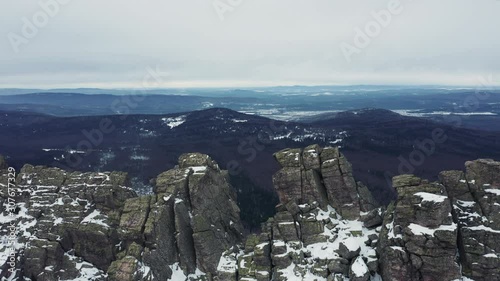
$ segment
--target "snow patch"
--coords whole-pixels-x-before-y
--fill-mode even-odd
[[[186,120],[186,115],[182,115],[182,116],[165,118],[160,119],[168,126],[172,129],[179,126],[185,122]]]
[[[487,193],[494,194],[498,196],[500,196],[500,189],[485,189],[486,194]]]
[[[431,193],[423,192],[419,192],[414,194],[422,198],[422,202],[431,202],[440,203],[445,201],[445,200],[449,197],[445,196]]]
[[[192,170],[193,170],[194,174],[202,174],[206,172],[207,168],[206,166],[194,166],[189,168]]]
[[[103,217],[103,216],[98,209],[95,210],[84,218],[81,222],[81,224],[89,224],[89,223],[101,225],[107,228],[109,228],[109,225],[104,222],[106,220],[104,219],[99,219],[96,217]]]
[[[361,256],[358,256],[354,262],[351,267],[352,273],[357,277],[362,277],[366,275],[369,271],[368,267],[367,266],[363,260]]]
[[[436,231],[454,231],[457,229],[457,225],[453,223],[454,224],[448,225],[442,225],[437,228],[432,229],[427,227],[412,223],[408,226],[408,227],[414,235],[434,235]]]

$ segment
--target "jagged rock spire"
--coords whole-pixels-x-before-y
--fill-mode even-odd
[[[4,210],[0,215],[2,235],[8,235],[11,223],[17,226],[19,233],[16,243],[18,250],[23,252],[14,275],[21,279],[25,277],[34,280],[89,280],[104,281],[167,280],[189,275],[192,280],[212,280],[217,271],[219,259],[223,252],[242,242],[243,230],[239,217],[239,209],[236,203],[236,194],[228,183],[227,172],[219,169],[218,165],[206,155],[196,153],[181,155],[178,167],[158,175],[153,195],[139,196],[132,190],[126,173],[118,172],[94,173],[67,172],[58,168],[24,165],[17,178],[18,187],[24,191],[16,199],[19,214],[13,218]],[[6,170],[0,170],[1,203],[6,203]],[[0,245],[0,253],[7,254],[10,248]],[[6,277],[7,271],[2,269],[2,277]]]
[[[126,240],[126,245],[138,239],[146,245],[143,256],[142,262],[149,264],[154,275],[161,280],[165,280],[173,276],[198,274],[200,279],[205,275],[210,278],[216,273],[220,257],[222,253],[242,242],[243,236],[243,229],[240,219],[235,193],[228,181],[227,171],[223,171],[208,155],[197,153],[190,153],[179,156],[179,165],[172,169],[161,174],[157,177],[153,195],[150,201],[145,200],[140,204],[136,198],[127,201],[120,226],[123,233],[133,233],[134,229],[138,230],[143,229],[142,236],[140,232]],[[120,264],[127,261],[120,260],[115,262],[117,272],[113,272],[114,280],[118,280]],[[141,215],[139,210],[150,210]],[[128,213],[127,206],[132,205]]]
[[[323,148],[317,145],[312,145],[302,149],[286,149],[274,154],[276,159],[283,168],[273,176],[273,182],[280,198],[281,204],[286,205],[292,202],[299,204],[303,204],[317,202],[321,208],[325,208],[329,205],[333,206],[345,219],[356,219],[360,217],[360,211],[369,211],[377,206],[370,192],[367,192],[366,186],[361,184],[357,184],[353,177],[351,164],[345,158],[338,148],[329,147]]]
[[[273,177],[273,182],[281,202],[276,208],[276,215],[263,224],[261,235],[250,235],[247,239],[242,254],[236,255],[232,252],[225,253],[220,261],[219,276],[224,276],[224,280],[253,280],[284,280],[312,280],[316,279],[341,280],[350,274],[353,280],[366,281],[377,274],[378,264],[375,250],[377,234],[375,227],[381,224],[381,209],[375,209],[376,204],[366,186],[356,183],[352,175],[351,166],[337,148],[322,148],[316,144],[302,149],[286,149],[276,153],[275,157],[282,167]],[[363,222],[358,220],[362,214],[366,217],[371,229],[363,227]]]
[[[487,159],[466,162],[466,171],[445,171],[439,174],[439,182],[432,183],[411,175],[398,176],[393,179],[393,183],[398,193],[398,199],[387,211],[380,236],[379,252],[381,263],[381,272],[384,280],[462,280],[463,276],[477,281],[500,280],[500,163]]]

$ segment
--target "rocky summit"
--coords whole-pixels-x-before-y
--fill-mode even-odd
[[[69,172],[56,168],[26,165],[17,173],[15,194],[8,192],[7,185],[10,176],[7,163],[0,156],[0,177],[2,212],[0,259],[2,280],[30,280],[34,281],[71,280],[149,281],[156,280],[259,281],[269,280],[368,281],[500,281],[500,162],[484,159],[467,162],[463,171],[443,171],[436,183],[410,175],[401,175],[393,178],[393,186],[399,197],[387,207],[381,206],[374,200],[368,187],[354,179],[352,166],[337,148],[312,145],[302,149],[285,149],[273,155],[282,168],[273,176],[273,183],[280,200],[275,215],[262,224],[260,232],[246,235],[241,223],[235,188],[229,182],[227,171],[222,170],[207,154],[191,153],[180,156],[177,167],[157,175],[152,194],[139,196],[131,189],[127,174],[120,172],[89,173]]]
[[[351,275],[351,280],[361,281],[379,277],[378,273],[378,260],[376,250],[378,235],[377,226],[382,224],[382,209],[378,208],[370,193],[364,185],[354,180],[351,166],[337,148],[324,148],[315,145],[300,149],[289,149],[276,153],[275,157],[282,167],[272,178],[281,202],[276,208],[276,215],[263,224],[261,234],[248,236],[244,245],[238,252],[232,251],[226,252],[219,263],[219,272],[220,280],[343,280]]]
[[[384,280],[500,280],[500,227],[499,223],[500,199],[500,163],[482,159],[465,163],[466,171],[446,171],[439,174],[440,181],[431,183],[425,180],[409,175],[398,176],[392,180],[398,194],[398,200],[389,206],[385,216],[380,236],[379,254],[381,261],[380,271]]]
[[[220,257],[224,251],[241,243],[243,238],[243,228],[241,224],[235,194],[227,179],[227,172],[220,169],[217,164],[206,155],[193,153],[180,156],[178,167],[157,176],[154,194],[139,197],[130,189],[126,174],[117,172],[105,173],[92,173],[66,172],[61,169],[27,165],[22,168],[17,178],[16,215],[12,216],[5,211],[0,218],[3,241],[7,239],[10,225],[16,226],[18,233],[14,242],[16,257],[16,271],[11,275],[8,261],[11,250],[9,243],[2,243],[1,253],[2,277],[11,280],[34,280],[41,281],[68,280],[114,280],[118,281],[137,280],[211,280],[217,272]],[[8,170],[1,170],[2,201],[6,207],[8,197],[6,185]]]

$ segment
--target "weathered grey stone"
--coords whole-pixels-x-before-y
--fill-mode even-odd
[[[302,163],[301,156],[302,150],[300,149],[285,149],[274,154],[274,156],[277,161],[283,168],[288,167],[297,167],[297,168],[301,167]]]
[[[108,271],[109,281],[143,281],[141,280],[148,281],[153,280],[152,274],[145,274],[140,270],[139,261],[136,257],[128,256],[120,260],[114,261],[111,265]]]
[[[236,195],[228,182],[228,173],[220,170],[217,164],[206,155],[198,154],[187,154],[180,157],[179,167],[161,174],[156,180],[155,195],[138,197],[130,188],[126,172],[93,173],[67,172],[57,168],[25,165],[16,180],[19,186],[28,191],[24,195],[26,215],[19,219],[19,224],[25,225],[21,243],[28,241],[24,238],[36,233],[38,242],[30,242],[30,248],[25,251],[22,263],[30,266],[30,271],[25,272],[34,280],[50,280],[84,278],[95,280],[168,280],[172,274],[171,267],[179,266],[186,275],[194,273],[198,267],[207,274],[198,278],[212,279],[217,273],[217,267],[221,252],[241,243],[243,229],[239,217],[239,209],[236,203]],[[89,268],[89,272],[95,272],[95,276],[81,276],[78,266]],[[266,256],[270,257],[268,246],[259,261],[264,261]]]
[[[174,203],[175,222],[176,236],[176,244],[178,250],[180,265],[184,272],[191,274],[196,272],[196,251],[194,246],[193,233],[193,229],[191,226],[189,211],[184,201],[178,201]]]
[[[360,215],[360,209],[356,183],[352,175],[352,168],[350,164],[339,151],[338,148],[324,148],[320,156],[321,158],[321,172],[328,197],[330,203],[345,219],[357,219]]]
[[[460,267],[455,260],[457,245],[457,232],[456,225],[452,222],[451,204],[444,187],[437,183],[430,183],[410,175],[394,177],[393,183],[398,193],[398,199],[395,205],[389,208],[383,224],[383,230],[380,235],[380,243],[379,247],[381,271],[384,280],[420,280],[420,276],[424,276],[430,280],[453,280],[461,277]],[[448,268],[444,272],[442,268]]]
[[[150,206],[151,196],[143,196],[141,197],[131,198],[126,200],[124,208],[120,220],[120,226],[119,231],[120,239],[126,241],[128,240],[138,242],[139,244],[143,244],[144,240],[143,234],[148,215],[150,211]]]
[[[302,156],[304,169],[307,170],[320,170],[321,166],[320,153],[321,155],[322,149],[319,145],[315,144],[307,147],[304,150]]]
[[[374,198],[371,192],[366,185],[365,185],[361,182],[357,182],[357,192],[359,196],[360,208],[361,212],[368,212],[374,209],[379,207],[380,205]]]
[[[365,227],[369,228],[373,228],[381,225],[383,221],[382,213],[382,209],[373,209],[373,210],[361,216],[360,219],[364,224]]]
[[[458,280],[463,276],[479,281],[500,280],[500,163],[482,159],[466,163],[466,171],[446,171],[439,174],[440,183],[432,183],[411,175],[395,176],[393,184],[398,194],[398,200],[383,212],[372,199],[367,187],[354,181],[350,165],[337,149],[315,146],[279,152],[275,156],[283,167],[273,179],[281,201],[275,216],[262,225],[262,234],[248,236],[244,244],[236,197],[225,172],[208,156],[201,154],[184,154],[179,159],[179,166],[159,175],[155,182],[154,195],[138,197],[129,187],[127,175],[119,172],[97,173],[68,172],[55,168],[25,165],[16,180],[23,192],[19,198],[21,215],[13,221],[21,231],[18,242],[26,247],[20,259],[23,277],[44,281],[90,278],[95,281],[118,280],[169,280],[174,270],[182,270],[186,276],[202,270],[206,275],[190,278],[197,281],[286,280],[287,273],[303,279],[313,275],[330,280],[345,280],[368,281],[371,275],[380,274],[384,281],[401,280],[417,281]],[[231,256],[234,262],[219,269],[221,255]],[[361,220],[371,230],[361,229],[359,222],[345,222],[345,218]],[[337,251],[330,248],[335,239],[343,239]],[[7,234],[6,223],[0,226],[1,235]],[[316,255],[318,249],[331,252],[327,255]],[[6,170],[0,169],[0,179],[6,179]],[[334,206],[341,216],[337,217],[328,205]],[[359,229],[345,229],[345,225],[352,225]],[[5,202],[5,194],[2,190],[1,203]],[[92,278],[82,273],[92,271]],[[361,253],[360,246],[370,249]],[[354,247],[352,241],[363,244]],[[377,246],[377,253],[371,248]]]
[[[459,230],[458,243],[464,276],[480,281],[493,280],[500,280],[500,230],[500,215],[500,199],[498,193],[500,178],[500,163],[487,159],[481,159],[474,161],[466,162],[466,173],[459,171],[449,171],[440,173],[440,180],[446,188],[453,204],[453,216],[458,225]]]
[[[358,256],[361,250],[360,245],[351,245],[347,244],[344,242],[340,242],[338,252],[341,257],[345,259],[350,260]],[[354,246],[354,248],[351,247]]]
[[[281,203],[285,204],[292,201],[298,204],[302,203],[302,175],[300,167],[284,167],[275,174],[273,176],[273,183],[275,188],[277,192]]]
[[[350,219],[358,219],[361,211],[370,211],[378,205],[371,195],[367,187],[360,183],[356,183],[352,175],[352,168],[350,164],[339,151],[338,148],[327,147],[323,149],[317,145],[312,145],[303,150],[299,149],[285,149],[275,154],[275,157],[282,167],[273,177],[273,182],[282,204],[287,205],[290,201],[303,206],[315,203],[325,210],[329,203],[345,218]]]
[[[175,227],[174,199],[173,196],[170,200],[157,202],[152,205],[144,229],[145,244],[146,248],[143,254],[143,261],[151,267],[155,277],[161,280],[170,278],[171,272],[170,268],[167,266],[179,261],[175,235],[176,228]]]
[[[348,275],[350,266],[349,265],[349,261],[346,259],[340,258],[336,258],[338,259],[334,259],[328,263],[328,269],[332,274],[339,273],[340,273],[347,276]]]

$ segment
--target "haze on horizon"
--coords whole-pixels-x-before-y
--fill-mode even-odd
[[[369,23],[376,20],[374,14],[387,9],[395,0],[355,1],[325,0],[311,1],[289,0],[215,0],[193,1],[155,0],[144,2],[133,0],[42,0],[38,1],[1,1],[0,16],[3,20],[0,29],[0,88],[72,88],[83,87],[112,88],[141,87],[144,76],[153,68],[168,74],[154,87],[248,87],[290,85],[342,85],[357,84],[442,85],[473,86],[480,83],[480,78],[493,77],[493,84],[500,85],[500,39],[498,35],[500,0],[473,1],[467,0],[400,0],[397,10],[386,22],[379,22],[380,30],[361,48],[347,59],[341,46],[355,46],[356,29],[365,30]],[[59,1],[45,22],[27,37],[23,33],[27,20],[31,24],[37,19],[43,21],[42,6]]]

